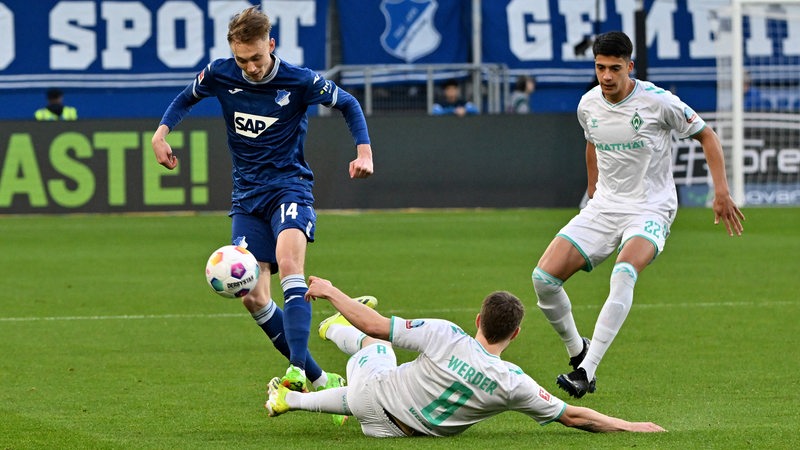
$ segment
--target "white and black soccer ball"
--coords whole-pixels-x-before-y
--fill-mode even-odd
[[[256,285],[260,273],[260,269],[255,256],[242,246],[226,245],[214,251],[208,259],[205,270],[207,283],[218,294],[227,298],[234,298],[241,297],[249,293]]]

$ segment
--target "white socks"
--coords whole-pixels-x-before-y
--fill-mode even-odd
[[[318,391],[311,393],[302,393],[291,391],[286,393],[286,401],[291,410],[301,410],[333,414],[348,415],[352,415],[347,402],[347,387],[340,387]]]
[[[622,262],[615,265],[610,278],[610,290],[609,295],[598,317],[591,343],[586,357],[580,365],[586,372],[589,381],[594,377],[598,365],[619,331],[627,316],[632,305],[634,289],[638,274],[633,266],[628,263]]]
[[[326,332],[326,337],[334,343],[335,343],[340,350],[348,355],[352,355],[361,349],[361,344],[366,335],[355,327],[348,325],[334,323],[331,324]]]
[[[576,326],[571,310],[571,303],[563,287],[563,281],[536,267],[532,274],[533,285],[538,299],[537,304],[565,344],[570,357],[578,355],[583,349],[583,341]]]

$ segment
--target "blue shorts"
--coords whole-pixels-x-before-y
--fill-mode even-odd
[[[232,243],[237,243],[243,236],[246,240],[247,248],[256,258],[259,262],[270,263],[271,274],[277,273],[278,269],[275,252],[278,234],[287,229],[298,229],[303,231],[308,242],[314,242],[314,236],[316,221],[316,215],[313,205],[313,197],[310,191],[301,189],[284,189],[275,192],[265,197],[265,201],[251,211],[245,211],[234,207],[230,214],[232,218]]]

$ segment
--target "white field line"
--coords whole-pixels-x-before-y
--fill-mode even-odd
[[[0,317],[0,322],[28,322],[51,321],[91,321],[114,320],[153,320],[176,319],[205,319],[228,318],[240,318],[246,315],[246,311],[241,313],[193,314],[163,314],[141,315],[120,315],[68,316],[30,317]],[[638,304],[634,302],[633,309],[692,308],[748,307],[775,307],[800,306],[800,301],[769,301],[767,302],[707,302],[664,304]],[[477,311],[477,307],[468,308],[425,309],[423,315],[429,317],[439,314],[473,312]],[[382,313],[388,315],[401,315],[408,314],[408,310],[383,310]],[[602,305],[573,305],[573,309],[599,309]],[[330,312],[318,311],[313,314],[321,316],[330,314]]]

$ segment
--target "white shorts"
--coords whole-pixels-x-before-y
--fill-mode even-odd
[[[348,384],[347,401],[352,415],[358,419],[364,435],[374,437],[406,437],[405,433],[391,421],[384,411],[383,406],[378,403],[375,391],[380,388],[381,374],[387,371],[395,370],[397,366],[396,356],[391,346],[377,343],[368,346],[355,353],[349,360],[347,364],[347,376]]]
[[[619,250],[630,238],[637,236],[649,240],[655,247],[655,257],[663,251],[674,217],[664,213],[649,211],[644,211],[633,213],[611,213],[601,211],[590,202],[587,206],[565,226],[561,229],[557,235],[571,242],[584,257],[586,264],[582,269],[588,272],[608,258],[615,250]]]

